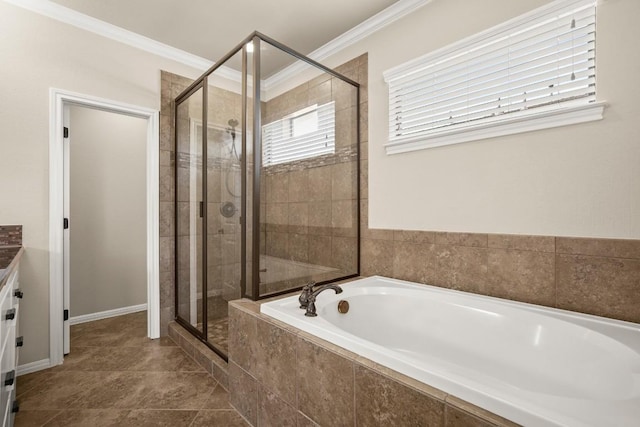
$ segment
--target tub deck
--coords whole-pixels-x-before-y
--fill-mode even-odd
[[[343,284],[344,293],[337,295],[330,291],[321,293],[316,302],[318,318],[305,317],[295,296],[261,304],[261,312],[420,381],[520,424],[550,426],[637,426],[640,419],[640,325],[636,324],[461,292],[375,276]],[[347,300],[351,308],[347,314],[338,313],[337,302]]]

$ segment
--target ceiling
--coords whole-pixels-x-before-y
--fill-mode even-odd
[[[330,0],[316,1],[294,0],[188,0],[50,0],[55,3],[212,61],[218,60],[252,32],[256,30],[306,55],[393,4],[399,0]]]

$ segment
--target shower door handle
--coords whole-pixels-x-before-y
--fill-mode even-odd
[[[199,217],[202,218],[204,217],[204,203],[205,202],[201,201],[199,203]]]

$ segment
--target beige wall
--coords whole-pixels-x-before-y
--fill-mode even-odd
[[[70,249],[70,313],[71,317],[147,303],[146,292],[146,154],[147,120],[109,112],[73,106],[70,110]]]
[[[547,3],[543,0],[481,0],[435,0],[422,8],[323,62],[335,66],[364,52],[369,52],[369,225],[374,228],[404,229],[622,238],[640,238],[640,167],[640,127],[636,124],[640,113],[640,87],[637,83],[640,58],[637,42],[640,38],[640,27],[634,23],[640,13],[640,2],[633,0],[600,1],[598,5],[597,30],[597,98],[609,104],[601,121],[389,156],[384,151],[388,133],[388,89],[381,76],[385,70],[498,24]]]
[[[2,63],[0,71],[0,127],[2,134],[0,141],[0,224],[24,224],[24,244],[27,250],[21,264],[21,284],[26,293],[20,311],[21,331],[25,337],[25,345],[21,354],[20,364],[49,358],[49,252],[48,226],[49,102],[49,88],[53,87],[156,109],[160,107],[160,69],[166,69],[184,75],[195,77],[199,72],[176,63],[49,19],[0,1],[0,56]]]

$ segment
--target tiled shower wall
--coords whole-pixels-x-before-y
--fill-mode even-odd
[[[363,56],[337,68],[339,72],[361,83],[361,118],[361,275],[367,276],[376,274],[449,288],[636,322],[640,322],[640,240],[604,239],[543,236],[368,229],[368,136],[367,55]],[[160,197],[161,203],[161,326],[165,334],[168,321],[173,318],[173,204],[172,106],[171,100],[190,82],[183,78],[163,72],[160,149],[161,179]],[[309,255],[318,248],[309,240]]]
[[[168,334],[168,323],[175,318],[175,241],[175,215],[174,210],[175,164],[174,131],[174,105],[173,101],[192,81],[186,78],[170,73],[161,71],[161,100],[160,123],[160,175],[159,179],[160,221],[159,235],[160,239],[160,329],[162,337]]]
[[[323,74],[264,103],[262,123],[270,123],[314,104],[321,105],[335,101],[335,153],[271,166],[264,167],[261,194],[261,253],[278,258],[334,268],[340,270],[318,280],[350,275],[356,273],[357,225],[356,206],[357,200],[356,184],[357,162],[357,101],[355,88],[328,74]],[[350,61],[350,67],[358,73],[360,62],[366,61],[366,56]]]

